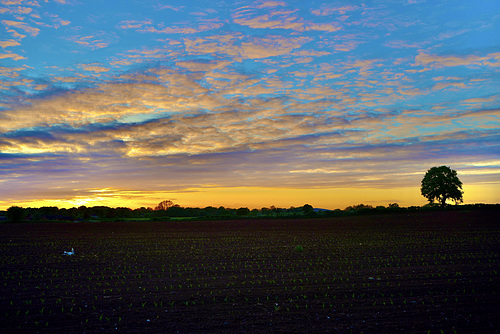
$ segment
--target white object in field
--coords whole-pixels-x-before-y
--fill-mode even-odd
[[[74,253],[74,248],[72,248],[71,251],[67,252],[69,251],[65,251],[64,250],[63,255],[74,255],[75,251]]]

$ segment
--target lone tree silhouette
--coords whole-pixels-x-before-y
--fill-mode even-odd
[[[434,199],[440,202],[441,206],[445,206],[448,199],[454,200],[456,204],[463,201],[462,183],[459,179],[456,171],[446,166],[442,166],[438,167],[433,167],[428,170],[421,182],[421,193],[430,203],[434,203]]]

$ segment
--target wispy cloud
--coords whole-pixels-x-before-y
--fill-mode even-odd
[[[271,35],[260,38],[250,38],[237,33],[233,35],[215,36],[204,38],[184,39],[184,44],[187,52],[194,55],[211,54],[219,54],[223,56],[229,56],[237,59],[258,59],[265,58],[288,55],[295,50],[300,48],[305,43],[311,41],[311,38],[305,37],[292,37],[288,38],[275,35]]]
[[[360,7],[359,6],[345,5],[346,6],[330,7],[326,7],[326,6],[321,9],[315,9],[311,11],[313,15],[324,16],[329,16],[333,14],[345,15],[345,14],[359,9]]]
[[[109,45],[118,41],[118,37],[113,33],[109,33],[102,31],[97,31],[93,35],[83,36],[78,35],[68,38],[68,39],[82,46],[89,48],[93,50],[105,48],[109,46]]]
[[[444,56],[429,54],[423,52],[419,52],[419,53],[415,58],[415,65],[426,66],[436,68],[444,67],[463,66],[483,66],[500,67],[500,53],[493,53],[487,54],[483,56],[471,55],[462,56],[458,55],[448,55]]]
[[[7,29],[7,30],[12,32],[13,31],[8,28],[16,28],[22,30],[32,36],[37,36],[40,30],[39,28],[33,27],[24,22],[19,21],[7,20],[2,20],[1,22]]]
[[[1,53],[0,55],[0,59],[5,59],[10,58],[17,61],[20,60],[25,59],[27,58],[20,55],[14,53],[10,53],[8,52],[6,53]]]
[[[88,71],[98,73],[108,72],[109,70],[110,69],[106,67],[99,64],[82,64],[81,67],[84,71]]]
[[[223,24],[219,22],[211,22],[207,21],[200,24],[196,28],[185,26],[186,27],[178,26],[172,26],[164,27],[164,23],[155,24],[150,20],[143,21],[127,20],[119,23],[117,27],[121,29],[132,29],[144,33],[174,34],[192,34],[201,32],[206,31],[214,30],[220,28]]]
[[[4,49],[8,47],[15,46],[21,45],[20,44],[20,43],[14,40],[3,40],[1,41],[0,42],[0,47],[4,48]]]
[[[255,10],[244,7],[237,11],[232,16],[232,18],[235,23],[257,29],[289,29],[303,32],[313,30],[317,31],[334,32],[339,30],[342,28],[337,23],[322,23],[305,20],[297,15],[295,10],[273,10],[264,14],[258,13],[258,9],[266,8],[271,6],[262,7],[261,5],[255,7]]]

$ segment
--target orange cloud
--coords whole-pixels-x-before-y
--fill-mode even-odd
[[[256,8],[272,8],[280,6],[286,6],[286,3],[282,1],[263,1],[261,4],[256,6]]]
[[[223,36],[213,36],[205,38],[184,39],[186,51],[190,54],[212,54],[217,53],[224,54],[235,57],[237,59],[259,59],[284,55],[288,55],[300,47],[304,44],[312,39],[308,37],[297,37],[285,38],[281,36],[268,36],[264,38],[253,38],[245,37],[239,34]]]
[[[415,58],[415,66],[428,66],[434,68],[448,67],[459,66],[500,66],[500,53],[491,53],[484,56],[477,56],[473,55],[463,56],[443,56],[427,54],[423,52],[419,52],[419,53]]]
[[[3,14],[5,13],[22,15],[23,14],[28,14],[32,12],[32,8],[19,6],[17,7],[8,7],[0,8],[0,13]],[[13,3],[9,3],[6,5],[16,5]]]
[[[98,32],[94,35],[84,36],[73,36],[68,39],[78,44],[89,48],[93,50],[105,48],[109,46],[109,45],[117,40],[117,36],[103,32]]]
[[[158,33],[167,34],[192,34],[205,31],[214,30],[220,28],[223,24],[218,22],[214,22],[206,21],[199,24],[197,28],[191,27],[180,27],[176,26],[162,27],[162,25],[153,25],[152,20],[137,21],[135,20],[126,20],[119,23],[117,27],[121,29],[131,29],[136,30],[140,32]]]
[[[359,7],[358,6],[354,6],[346,5],[347,6],[335,7],[326,7],[322,9],[320,9],[312,10],[311,13],[315,15],[322,16],[328,16],[333,14],[334,13],[338,13],[339,15],[343,15],[351,11],[353,11],[359,9]]]
[[[401,40],[392,40],[385,43],[383,44],[386,46],[393,48],[401,49],[416,48],[421,48],[425,45],[430,43],[427,41],[421,42],[417,42],[411,41],[413,42]]]
[[[186,68],[192,71],[200,71],[205,72],[223,68],[231,64],[229,61],[215,61],[205,62],[185,61],[177,61],[176,65],[181,67]]]
[[[12,27],[24,30],[26,32],[32,36],[37,36],[39,33],[40,29],[36,28],[30,26],[24,22],[8,20],[2,20],[1,23],[6,26],[8,27]]]
[[[104,67],[98,64],[85,64],[81,65],[81,68],[86,71],[90,71],[95,73],[99,73],[108,72],[109,70],[109,68]]]
[[[0,75],[5,78],[18,78],[21,71],[26,70],[26,68],[24,67],[0,67]]]
[[[433,90],[442,90],[448,88],[460,88],[462,89],[468,87],[462,82],[446,82],[444,83],[439,83],[435,85],[434,84]]]
[[[238,24],[257,29],[289,29],[303,32],[304,31],[323,31],[334,32],[341,29],[336,23],[320,23],[308,22],[296,16],[290,16],[295,11],[277,11],[253,17],[253,11],[241,10],[233,15],[233,21]]]
[[[0,41],[0,47],[1,47],[5,49],[7,47],[22,45],[20,43],[14,40],[3,40],[5,41]]]
[[[11,58],[14,60],[18,61],[19,60],[26,59],[26,58],[17,54],[13,53],[3,53],[5,54],[0,54],[0,59],[4,59]]]

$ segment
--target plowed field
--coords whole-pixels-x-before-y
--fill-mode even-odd
[[[202,222],[166,222],[15,224],[0,224],[0,332],[7,333],[139,333],[212,333],[216,332],[239,333],[322,333],[395,333],[494,333],[500,331],[500,226],[497,222],[499,211],[450,212],[398,214],[301,220],[245,220]],[[74,255],[62,255],[72,248],[76,251]]]

